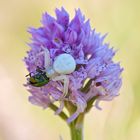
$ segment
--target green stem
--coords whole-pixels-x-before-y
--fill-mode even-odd
[[[89,112],[92,107],[94,101],[97,99],[98,95],[94,97],[87,102],[87,107],[83,113],[79,114],[78,118],[69,124],[69,126],[71,134],[71,140],[84,140],[83,133],[83,129],[84,115],[88,112]],[[68,111],[70,115],[71,116],[76,110],[77,109],[76,106],[74,106],[71,102],[67,101],[63,102],[65,103],[65,106]],[[82,89],[81,87],[81,91],[86,94],[88,92],[93,79],[90,79],[87,83]],[[61,119],[63,119],[65,122],[68,118],[68,116],[62,111],[59,115]],[[56,105],[52,104],[49,105],[49,106],[52,110],[56,112],[58,109],[58,107]]]
[[[81,114],[75,121],[70,124],[71,139],[72,140],[83,140],[83,126],[84,114]]]
[[[63,119],[65,122],[68,118],[67,115],[62,111],[59,115],[61,119]],[[49,106],[55,113],[58,109],[58,107],[56,105],[52,104],[50,104]]]

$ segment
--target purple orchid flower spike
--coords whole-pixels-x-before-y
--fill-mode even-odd
[[[31,94],[29,100],[32,104],[40,106],[44,108],[49,107],[55,111],[55,113],[68,122],[72,129],[80,122],[81,123],[85,115],[92,107],[95,100],[94,106],[98,109],[102,108],[98,105],[100,101],[108,101],[113,99],[119,95],[119,91],[122,84],[122,80],[120,76],[123,70],[118,63],[114,63],[112,59],[116,52],[111,48],[109,48],[109,44],[104,42],[106,35],[102,35],[94,30],[96,29],[91,29],[89,20],[85,21],[85,17],[84,16],[79,9],[75,11],[75,17],[71,20],[69,19],[69,15],[66,10],[62,7],[60,10],[58,9],[55,10],[56,18],[52,17],[48,13],[44,13],[41,20],[42,26],[38,28],[29,28],[29,32],[32,36],[31,43],[29,44],[31,48],[27,53],[27,56],[24,60],[26,64],[28,70],[30,74],[29,75],[26,86]],[[63,108],[66,108],[70,114],[67,116],[63,110]],[[59,102],[61,106],[56,106],[54,102]],[[72,136],[74,140],[74,136]]]

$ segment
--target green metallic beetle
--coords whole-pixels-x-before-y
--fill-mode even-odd
[[[28,77],[29,76],[29,78],[27,78],[28,81],[30,85],[37,87],[41,87],[49,83],[50,80],[47,76],[45,71],[42,71],[44,70],[39,67],[38,66],[35,73],[34,73],[32,72],[25,76]],[[33,75],[31,74],[33,73]]]

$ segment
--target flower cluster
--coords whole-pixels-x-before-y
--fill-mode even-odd
[[[31,95],[28,100],[33,104],[46,108],[50,105],[58,101],[62,102],[58,112],[58,109],[56,113],[60,113],[65,105],[65,102],[69,103],[76,107],[75,112],[71,115],[67,121],[70,123],[77,118],[79,114],[85,112],[88,106],[88,104],[92,99],[96,97],[95,106],[100,109],[98,103],[102,100],[111,100],[118,95],[119,90],[121,86],[122,82],[120,75],[123,69],[121,68],[119,63],[114,63],[112,59],[115,54],[114,48],[109,48],[109,44],[103,42],[106,36],[96,32],[94,28],[93,31],[90,26],[89,20],[85,21],[85,17],[81,13],[80,9],[76,10],[74,18],[71,20],[69,19],[69,15],[64,8],[60,8],[62,10],[56,9],[56,18],[52,17],[48,13],[44,13],[41,20],[42,26],[38,28],[29,28],[29,32],[32,36],[32,42],[28,45],[32,48],[27,52],[27,55],[24,60],[27,66],[28,72],[35,72],[37,67],[44,67],[44,55],[43,51],[42,46],[48,49],[50,54],[51,64],[52,65],[56,57],[61,54],[66,53],[70,54],[74,58],[76,63],[76,67],[75,71],[71,73],[66,75],[69,78],[68,93],[64,98],[61,98],[63,91],[64,86],[62,81],[55,81],[51,80],[46,84],[44,86],[36,87],[28,83],[26,85]]]

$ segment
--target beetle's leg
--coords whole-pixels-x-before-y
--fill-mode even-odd
[[[30,76],[31,78],[31,74],[34,72],[30,72],[29,74],[24,77],[26,77]]]

